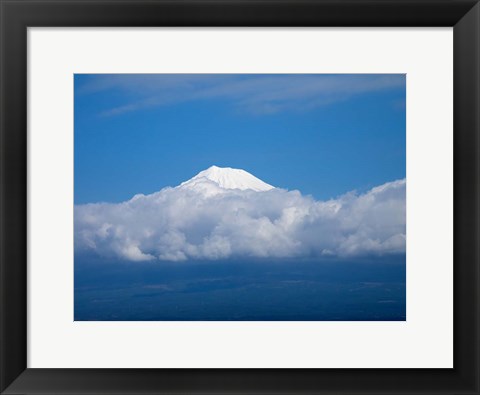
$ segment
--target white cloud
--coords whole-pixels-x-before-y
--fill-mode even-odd
[[[304,257],[328,255],[343,256],[374,255],[405,252],[406,210],[406,180],[398,180],[375,188],[362,195],[351,192],[334,200],[318,201],[297,191],[289,191],[277,188],[262,192],[247,190],[225,190],[217,194],[207,194],[203,191],[184,187],[166,188],[149,196],[137,195],[129,201],[117,204],[104,203],[80,205],[75,207],[75,253],[92,251],[101,255],[134,261],[155,260],[181,261],[191,259],[221,259],[239,257]]]

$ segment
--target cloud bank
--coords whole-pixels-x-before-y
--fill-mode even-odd
[[[261,192],[234,189],[228,190],[219,188],[217,193],[212,193],[213,183],[205,194],[205,188],[195,189],[185,187],[167,188],[150,195],[137,195],[129,201],[116,204],[100,203],[75,206],[75,253],[93,252],[102,256],[134,261],[158,260],[163,261],[208,260],[235,258],[274,258],[378,255],[405,252],[406,212],[406,180],[397,180],[374,188],[363,194],[351,192],[330,201],[317,201],[310,196],[304,196],[298,191],[289,191],[277,188]]]
[[[86,95],[102,92],[114,92],[119,104],[113,107],[103,109],[101,114],[105,116],[113,116],[144,109],[203,100],[221,100],[239,111],[259,115],[266,115],[286,111],[307,111],[336,102],[346,100],[351,97],[374,92],[396,89],[405,90],[405,74],[367,74],[333,75],[295,74],[285,75],[273,74],[267,75],[227,74],[120,74],[118,75],[91,75],[81,84],[76,85],[76,95]]]

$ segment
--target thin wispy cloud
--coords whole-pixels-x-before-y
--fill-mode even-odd
[[[206,100],[221,100],[229,105],[235,110],[258,115],[264,115],[286,111],[306,111],[368,93],[405,88],[405,75],[394,74],[369,75],[365,74],[339,75],[315,75],[303,74],[281,75],[251,75],[167,74],[139,74],[119,75],[92,75],[80,85],[76,87],[76,95],[82,96],[114,91],[120,104],[101,109],[100,114],[104,116],[113,116],[135,111],[158,107],[169,106],[176,104]]]

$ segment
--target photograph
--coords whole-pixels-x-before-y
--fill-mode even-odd
[[[406,248],[406,74],[74,74],[74,316],[74,321],[406,321]]]

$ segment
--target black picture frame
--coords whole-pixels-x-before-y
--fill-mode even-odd
[[[479,175],[480,19],[480,7],[476,0],[329,0],[323,1],[301,0],[176,0],[0,0],[1,35],[0,156],[0,388],[1,394],[161,394],[172,393],[323,394],[387,394],[480,394],[479,289]],[[451,26],[454,32],[454,369],[162,369],[27,369],[27,69],[27,28],[35,26],[286,26],[424,26],[428,27]]]

